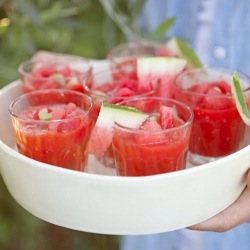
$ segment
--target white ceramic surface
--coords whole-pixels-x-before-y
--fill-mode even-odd
[[[144,177],[121,177],[109,175],[101,170],[101,166],[95,164],[92,159],[89,164],[88,173],[67,170],[38,162],[19,154],[15,149],[10,119],[8,113],[8,105],[15,97],[21,93],[20,83],[17,81],[0,90],[0,168],[3,179],[11,195],[22,207],[37,217],[46,221],[60,226],[87,232],[120,235],[131,234],[129,235],[156,233],[174,230],[195,224],[213,216],[235,201],[245,187],[245,174],[250,164],[250,146],[246,146],[236,153],[217,161],[193,168],[173,173]]]

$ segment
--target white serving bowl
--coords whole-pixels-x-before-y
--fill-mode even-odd
[[[196,224],[213,216],[223,210],[237,199],[246,185],[245,179],[250,163],[250,146],[245,146],[237,152],[225,158],[200,166],[176,172],[146,177],[121,177],[109,175],[103,175],[96,173],[84,173],[60,168],[35,161],[20,154],[15,150],[15,145],[10,118],[8,112],[8,105],[14,98],[21,94],[20,82],[16,81],[3,88],[0,93],[0,168],[3,179],[10,193],[17,202],[33,215],[48,222],[64,227],[87,232],[120,235],[130,235],[156,233],[170,231]],[[97,169],[96,161],[89,161],[90,169]],[[246,136],[245,145],[248,145],[248,136]]]

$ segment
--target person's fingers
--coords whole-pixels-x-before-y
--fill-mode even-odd
[[[226,209],[215,216],[205,221],[195,225],[188,227],[189,229],[194,230],[205,231],[224,232],[237,226],[244,222],[250,222],[250,172],[249,170],[247,177],[247,185],[245,189],[239,199]]]

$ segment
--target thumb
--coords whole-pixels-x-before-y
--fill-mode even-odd
[[[188,228],[192,230],[205,231],[224,232],[229,230],[239,225],[244,222],[250,222],[250,172],[249,170],[247,174],[246,181],[247,185],[240,197],[231,205],[227,208],[218,214],[211,218],[205,221],[195,225],[188,227]]]

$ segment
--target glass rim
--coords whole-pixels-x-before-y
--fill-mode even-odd
[[[184,122],[184,123],[178,126],[172,128],[168,128],[154,131],[141,130],[138,128],[130,128],[120,124],[118,122],[114,122],[115,127],[117,127],[120,129],[128,131],[131,133],[135,133],[146,134],[144,133],[158,134],[164,132],[171,132],[179,130],[189,126],[192,124],[194,118],[194,114],[193,111],[190,106],[180,101],[176,100],[172,98],[160,97],[134,97],[136,98],[131,98],[118,103],[117,104],[117,105],[121,105],[126,102],[135,101],[141,101],[150,99],[153,100],[160,100],[173,103],[174,104],[178,105],[185,109],[189,114],[189,116],[187,120],[182,122]],[[124,106],[128,106],[129,107],[130,106],[126,105]]]
[[[8,107],[9,113],[13,118],[27,122],[31,122],[39,124],[45,124],[62,122],[66,122],[79,117],[84,117],[88,115],[93,110],[94,106],[94,104],[92,98],[85,94],[80,92],[66,89],[43,89],[45,90],[40,90],[34,91],[27,93],[25,93],[19,96],[13,100],[12,101]],[[76,95],[86,102],[87,101],[89,105],[89,106],[86,110],[85,109],[83,114],[75,115],[75,116],[64,119],[58,119],[46,121],[33,119],[32,118],[22,117],[22,115],[18,114],[17,115],[15,111],[14,113],[14,106],[18,104],[19,101],[24,100],[34,95],[45,94],[49,94],[51,93],[62,94],[66,93],[67,94],[72,94]],[[66,105],[71,102],[69,102],[65,103],[61,103]],[[56,101],[55,103],[51,103],[54,104],[58,104]]]
[[[114,72],[122,76],[117,79],[108,79],[107,82],[113,82],[115,83],[120,81],[126,79],[130,80],[129,76],[128,76],[124,73],[122,73],[117,67],[115,70],[111,69],[98,71],[90,75],[87,75],[84,79],[82,84],[85,91],[89,94],[91,94],[97,97],[99,97],[103,98],[103,97],[115,99],[119,99],[124,98],[124,100],[127,100],[127,98],[133,98],[130,96],[126,97],[120,96],[111,96],[111,97],[105,93],[98,93],[98,91],[94,92],[96,91],[87,85],[89,84],[87,84],[89,80],[93,82],[95,81],[95,77],[107,74],[109,76],[113,77],[112,75]],[[150,90],[150,91],[135,95],[137,97],[142,97],[154,94],[155,93],[159,90],[160,86],[160,82],[157,87],[153,89]],[[131,79],[137,81],[139,81],[136,79]]]
[[[207,73],[205,72],[218,73],[220,77],[224,75],[229,77],[233,77],[233,73],[237,70],[229,69],[231,68],[211,67],[201,67],[199,68],[191,68],[184,71],[177,76],[174,82],[174,84],[175,88],[176,88],[183,93],[190,94],[188,95],[205,96],[216,96],[216,98],[232,98],[233,94],[231,93],[225,94],[227,95],[216,94],[202,93],[198,93],[187,88],[183,88],[180,83],[182,78],[186,77],[190,77],[191,78],[193,73]],[[243,89],[244,94],[249,92],[250,95],[250,76],[240,71],[238,71],[238,75],[240,80],[244,78],[248,80],[243,82],[247,83],[247,85],[245,89]],[[212,82],[216,81],[216,78],[214,81],[210,81]],[[230,83],[227,84],[230,86]]]
[[[135,41],[130,41],[119,44],[110,49],[111,50],[107,53],[110,54],[110,52],[115,51],[113,50],[118,50],[122,48],[132,47],[130,48],[141,46],[153,46],[151,47],[165,46],[164,43],[152,41],[139,41],[133,40]]]
[[[38,63],[45,64],[56,64],[60,65],[67,64],[70,66],[70,62],[77,62],[86,64],[87,68],[87,70],[81,71],[82,70],[76,71],[83,74],[83,75],[87,74],[85,75],[91,74],[93,70],[93,66],[90,60],[90,59],[85,58],[78,56],[70,55],[65,58],[62,56],[56,56],[55,58],[43,59],[33,59],[31,58],[23,61],[19,64],[18,69],[18,73],[23,76],[26,77],[31,77],[31,73],[32,71],[29,72],[25,71],[25,67]],[[47,77],[37,76],[34,78],[39,79],[45,79],[49,77]],[[73,76],[65,77],[64,77],[66,80],[77,75],[71,75]]]
[[[133,49],[145,46],[146,47],[151,47],[155,49],[162,47],[160,46],[165,46],[164,43],[157,42],[151,41],[130,41],[130,42],[119,44],[116,46],[110,49],[106,56],[108,60],[115,62],[116,62],[115,58],[120,59],[121,57],[120,55],[114,56],[113,53],[120,52],[118,51]],[[126,55],[126,57],[131,57],[131,55]]]

